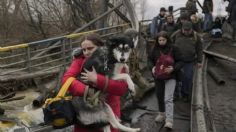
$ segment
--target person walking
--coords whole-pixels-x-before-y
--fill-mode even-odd
[[[209,32],[212,28],[213,18],[212,14],[213,10],[213,1],[211,0],[204,0],[203,5],[203,11],[202,11],[204,14],[204,19],[203,28],[204,32]]]
[[[182,24],[185,22],[190,20],[190,18],[187,13],[182,13],[179,18],[178,18],[176,23],[177,27],[178,30],[182,28]],[[172,35],[171,34],[171,36],[172,36]]]
[[[95,68],[91,71],[84,70],[86,71],[81,73],[84,64],[87,58],[88,58],[100,47],[104,45],[104,44],[99,36],[95,34],[91,34],[84,36],[80,45],[82,52],[76,55],[67,71],[64,74],[63,79],[62,77],[62,81],[64,84],[69,77],[73,77],[77,78],[77,76],[81,74],[82,76],[81,78],[85,79],[84,81],[76,80],[73,81],[69,88],[69,91],[72,96],[79,96],[83,97],[85,93],[86,85],[84,82],[88,82],[92,83],[93,87],[97,89],[97,90],[101,90],[104,91],[105,86],[107,83],[107,87],[105,92],[107,92],[106,102],[112,109],[115,115],[119,118],[121,114],[120,111],[120,97],[126,93],[128,88],[128,84],[124,81],[118,80],[113,80],[106,77],[104,76],[106,75],[97,74],[95,70]],[[79,125],[80,124],[75,124],[74,127],[74,132],[102,132],[102,130],[98,129],[92,129],[85,128]],[[111,128],[111,132],[119,132],[117,129]]]
[[[156,38],[156,41],[155,46],[149,58],[152,63],[153,67],[152,69],[152,73],[154,77],[155,82],[156,94],[158,100],[159,112],[156,118],[155,119],[156,122],[160,122],[165,121],[165,123],[164,127],[172,129],[173,127],[173,96],[175,88],[176,83],[175,76],[176,78],[176,73],[181,67],[181,60],[180,62],[181,55],[177,47],[172,46],[167,32],[163,31],[161,31]],[[163,75],[158,74],[160,73],[158,69],[162,69],[162,71]],[[169,65],[164,65],[165,63],[169,63]],[[164,62],[160,65],[159,64],[160,62]],[[162,76],[167,76],[165,77]]]
[[[190,19],[193,25],[193,30],[199,33],[202,31],[201,25],[201,21],[200,20],[196,14],[194,14],[190,16]]]
[[[194,65],[197,63],[197,67],[201,67],[202,66],[201,61],[202,63],[202,43],[200,38],[198,34],[192,28],[192,23],[189,21],[187,21],[183,23],[181,30],[176,31],[171,37],[173,44],[179,48],[182,55],[182,60],[184,63],[182,70],[184,75],[183,76],[181,79],[182,84],[181,93],[182,96],[184,100],[188,102],[190,100],[192,88],[193,80]]]
[[[153,18],[150,28],[150,33],[152,38],[155,38],[158,32],[160,32],[163,24],[165,23],[165,18],[166,10],[163,6],[162,8],[161,6],[159,15]]]
[[[174,18],[172,14],[168,14],[166,17],[166,21],[163,25],[162,30],[167,32],[169,37],[170,36],[172,36],[170,35],[178,29],[178,28],[174,21]]]

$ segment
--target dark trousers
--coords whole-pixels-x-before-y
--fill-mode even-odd
[[[164,99],[165,93],[164,95],[165,91],[165,82],[162,80],[155,80],[156,96],[157,94],[158,103],[159,111],[161,112],[165,112],[165,108]]]
[[[182,79],[182,87],[181,92],[182,96],[187,96],[191,95],[193,81],[194,63],[192,62],[188,63],[185,63],[183,67],[183,73],[184,75]]]

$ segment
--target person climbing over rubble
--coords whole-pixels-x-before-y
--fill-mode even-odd
[[[155,119],[156,122],[161,122],[165,121],[165,123],[164,127],[172,129],[173,127],[173,95],[175,90],[176,80],[176,74],[181,67],[182,65],[181,59],[181,55],[178,48],[172,45],[167,32],[163,31],[161,31],[156,38],[156,41],[155,46],[149,58],[151,61],[153,66],[152,71],[153,76],[155,80],[156,95],[158,100],[159,112],[156,118]]]

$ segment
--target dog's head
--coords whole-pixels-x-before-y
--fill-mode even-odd
[[[113,37],[108,40],[109,41],[108,45],[110,53],[109,55],[113,56],[115,59],[117,61],[121,63],[125,63],[127,62],[130,55],[131,51],[134,46],[133,42],[129,37],[122,35],[118,35]]]

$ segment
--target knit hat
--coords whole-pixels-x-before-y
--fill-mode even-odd
[[[193,29],[192,28],[192,23],[188,21],[187,21],[183,23],[182,28],[182,29],[187,30]]]

